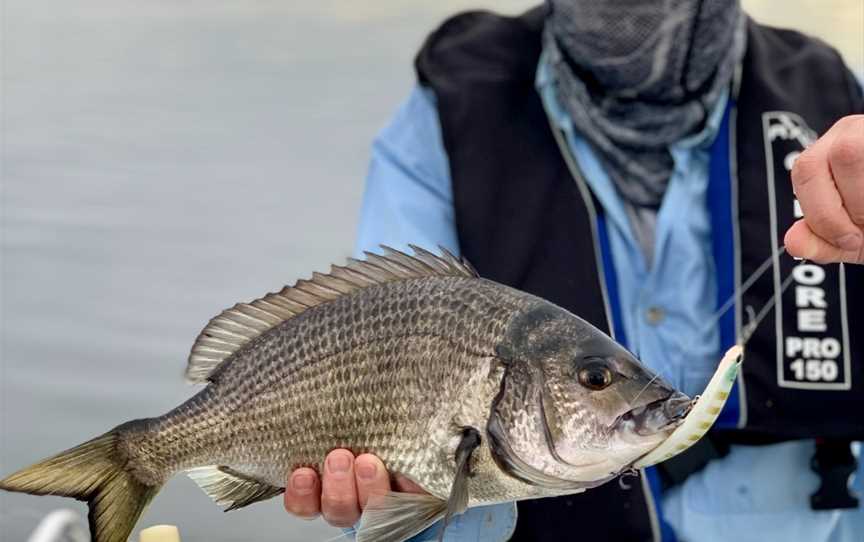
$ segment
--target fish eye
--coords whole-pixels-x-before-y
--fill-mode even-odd
[[[578,370],[578,380],[581,385],[591,390],[598,391],[606,388],[611,384],[613,378],[612,373],[603,362],[597,361],[591,361]]]

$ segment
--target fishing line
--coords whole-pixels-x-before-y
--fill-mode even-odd
[[[786,247],[782,245],[773,251],[735,292],[727,299],[698,332],[703,333],[716,325],[726,312],[733,307],[736,303],[768,269],[772,267],[772,262],[786,252]],[[552,115],[547,111],[547,117],[551,130],[569,171],[583,195],[587,205],[590,200],[590,196],[586,196],[587,187],[583,185],[583,177],[561,129],[555,125]],[[748,323],[742,331],[742,339],[739,343],[743,347],[762,320],[773,306],[778,295],[782,295],[788,285],[788,277],[784,282],[780,292],[775,294],[760,311],[759,315]],[[691,346],[698,337],[697,333],[685,346],[679,340],[677,346],[681,347],[677,358],[683,357],[683,353]],[[743,337],[746,331],[746,338]]]
[[[787,250],[784,245],[772,251],[772,253],[722,305],[717,310],[699,331],[703,331],[717,324],[719,320],[755,283],[771,267],[772,262]],[[742,327],[741,336],[737,344],[743,347],[748,342],[764,319],[776,305],[777,301],[786,291],[793,281],[794,276],[791,271],[778,289],[762,307],[757,314],[751,306],[744,307],[749,317],[747,324]],[[688,348],[699,336],[692,337],[685,347],[679,340],[680,350],[677,357],[680,362]],[[619,486],[623,489],[629,489],[630,485],[624,478],[632,472],[624,471],[618,478]],[[655,376],[636,397],[633,401],[634,403],[639,396],[659,375]]]
[[[701,334],[715,327],[721,318],[742,299],[744,294],[764,275],[767,270],[772,268],[772,264],[775,258],[778,258],[786,252],[786,247],[781,245],[772,252],[757,268],[712,315],[697,331],[686,344],[678,340],[679,351],[677,357],[679,361],[696,341],[700,339]],[[775,292],[760,310],[758,314],[750,319],[747,324],[742,327],[741,336],[737,344],[743,347],[750,339],[758,326],[767,315],[776,303],[778,297],[783,295],[791,282],[792,276],[791,271],[784,281],[779,292]],[[749,306],[745,308],[750,312],[753,309]]]
[[[786,247],[781,245],[775,249],[735,291],[711,316],[686,343],[680,340],[675,343],[679,350],[675,353],[674,362],[668,366],[679,367],[684,366],[683,360],[690,348],[700,339],[702,334],[714,327],[727,311],[732,308],[757,281],[771,268],[775,258],[779,257],[786,252]],[[745,346],[765,318],[792,282],[792,274],[791,271],[782,284],[779,292],[775,292],[757,313],[749,305],[744,308],[749,317],[746,324],[742,326],[741,335],[737,343],[741,347]],[[667,380],[674,381],[673,375],[666,373]],[[638,393],[641,395],[644,389]],[[658,375],[663,374],[658,371]]]
[[[660,377],[659,373],[653,376],[649,381],[632,400],[633,401],[628,401],[629,406],[633,406],[644,391],[648,389],[648,387],[655,381]]]
[[[724,303],[712,316],[706,323],[700,331],[704,331],[715,325],[729,309],[733,307],[735,304],[771,266],[776,255],[773,254],[765,259],[760,265],[748,278]],[[777,249],[776,257],[778,258],[786,252],[786,247],[782,246]]]
[[[774,295],[762,308],[758,314],[742,329],[742,339],[740,343],[742,346],[746,344],[752,336],[758,326],[767,315],[770,310],[776,305],[776,302],[780,296],[782,296],[793,281],[794,277],[791,271],[782,284],[779,292]]]

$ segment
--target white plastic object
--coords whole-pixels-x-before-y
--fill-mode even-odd
[[[177,527],[172,525],[156,525],[143,530],[140,533],[139,542],[181,542],[179,531]]]
[[[743,348],[736,344],[726,352],[702,395],[698,397],[694,406],[685,418],[684,422],[678,427],[657,447],[634,463],[634,468],[643,468],[659,463],[677,455],[689,448],[704,436],[712,426],[718,417],[729,396],[736,379],[743,355]]]
[[[90,538],[85,524],[77,513],[71,510],[63,509],[56,510],[47,515],[39,524],[37,528],[28,538],[28,542],[89,542]]]

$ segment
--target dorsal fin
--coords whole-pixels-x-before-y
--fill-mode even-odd
[[[346,266],[333,265],[329,274],[314,273],[311,279],[299,280],[292,286],[250,302],[237,304],[212,319],[198,336],[192,348],[188,361],[186,376],[191,382],[204,382],[210,378],[217,366],[247,343],[270,329],[310,308],[373,285],[407,279],[437,276],[478,277],[477,273],[468,262],[455,256],[443,248],[441,257],[411,244],[413,256],[382,245],[384,256],[367,252],[365,261],[349,259]]]

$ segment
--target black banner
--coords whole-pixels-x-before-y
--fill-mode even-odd
[[[777,300],[775,324],[777,359],[777,383],[778,387],[817,390],[848,390],[852,387],[846,283],[846,271],[843,265],[821,265],[780,256],[775,250],[773,266],[774,293],[778,294],[784,286],[786,290]],[[766,158],[768,190],[773,238],[780,240],[794,221],[802,217],[800,205],[790,190],[776,190],[776,183],[791,183],[790,172],[799,154],[816,139],[816,135],[798,115],[789,112],[774,111],[764,113],[762,118]]]

